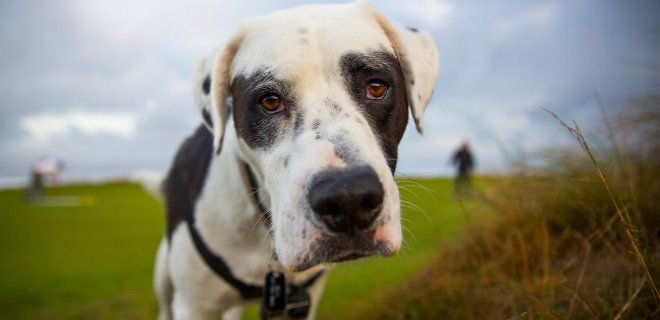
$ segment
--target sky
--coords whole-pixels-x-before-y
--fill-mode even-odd
[[[125,177],[140,169],[166,171],[180,142],[201,123],[192,96],[192,74],[198,59],[224,44],[245,18],[310,2],[293,0],[277,1],[255,0],[228,1],[206,0],[61,0],[53,1],[0,1],[0,184],[27,180],[30,163],[43,155],[56,156],[67,162],[63,180],[78,180]],[[505,172],[507,167],[506,150],[527,154],[572,143],[569,136],[541,107],[550,109],[565,119],[574,119],[588,131],[596,131],[600,122],[596,93],[613,113],[631,99],[658,91],[660,83],[660,2],[647,0],[515,1],[374,0],[370,2],[391,19],[426,31],[433,36],[441,56],[441,70],[433,99],[425,114],[425,134],[420,136],[410,123],[401,145],[397,174],[405,176],[448,176],[454,171],[447,160],[463,139],[469,141],[476,158],[479,173]]]

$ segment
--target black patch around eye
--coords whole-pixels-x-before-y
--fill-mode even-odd
[[[232,82],[232,94],[234,123],[239,137],[243,139],[251,148],[266,149],[275,143],[283,134],[286,127],[295,123],[292,117],[295,103],[290,84],[286,81],[277,78],[273,72],[265,68],[261,68],[249,75],[238,75]],[[270,114],[263,110],[259,104],[263,96],[275,94],[281,98],[285,106],[285,110],[281,112]]]
[[[207,75],[204,80],[202,85],[202,89],[204,94],[207,95],[211,92],[210,91],[211,80],[209,75]]]
[[[359,52],[350,52],[345,54],[340,58],[339,63],[346,88],[355,102],[360,106],[360,110],[368,121],[369,125],[379,141],[382,150],[392,172],[395,170],[398,156],[398,145],[403,135],[408,119],[407,96],[405,88],[405,82],[402,70],[397,58],[389,52],[383,51]],[[390,87],[382,99],[374,100],[366,98],[366,87],[372,80],[379,80],[384,82]]]

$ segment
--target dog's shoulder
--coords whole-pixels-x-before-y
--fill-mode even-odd
[[[193,213],[194,205],[202,190],[205,181],[212,156],[213,137],[206,127],[202,126],[198,127],[194,133],[183,142],[178,151],[164,183],[164,187],[165,203],[167,215],[167,232],[169,238],[179,223],[185,219],[185,215]]]

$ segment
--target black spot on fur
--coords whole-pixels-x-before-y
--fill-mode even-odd
[[[409,31],[417,33],[418,32],[420,31],[416,28],[412,27],[406,27]]]
[[[203,109],[202,112],[202,116],[204,121],[209,128],[213,128],[213,124],[211,116],[207,109]]]
[[[304,113],[302,112],[297,112],[296,115],[294,123],[294,137],[296,137],[300,135],[302,131],[304,124]]]
[[[178,151],[174,161],[163,184],[163,189],[165,197],[165,204],[167,217],[166,222],[168,241],[171,240],[171,235],[179,224],[185,220],[185,216],[194,213],[194,205],[202,190],[206,177],[212,154],[212,136],[209,131],[204,126],[200,126],[191,137],[187,138],[181,146]]]
[[[204,94],[207,95],[210,93],[211,80],[209,75],[207,75],[204,80],[202,85],[202,89]]]
[[[290,159],[290,154],[286,154],[288,155],[284,156],[283,160],[283,164],[285,168],[288,168],[289,163]]]
[[[410,84],[414,86],[415,82],[414,78],[413,80],[412,78],[410,81]]]
[[[336,102],[329,100],[331,99],[326,99],[325,102],[325,104],[333,117],[337,117],[341,115],[342,109]]]
[[[333,145],[335,155],[349,165],[357,162],[359,160],[355,158],[355,155],[359,154],[359,151],[355,149],[352,145],[345,143],[343,137],[347,136],[349,133],[342,129],[338,134],[330,139],[330,140]]]
[[[320,126],[320,121],[319,119],[315,119],[312,124],[312,130],[313,130],[317,131]]]
[[[367,120],[372,130],[377,137],[382,150],[390,168],[394,173],[398,157],[398,145],[403,135],[408,119],[408,108],[406,89],[406,83],[404,79],[402,70],[397,58],[392,54],[384,50],[369,52],[349,52],[340,58],[340,66],[346,87],[357,104],[361,106],[360,111]],[[374,79],[378,79],[385,82],[389,87],[384,97],[379,100],[367,99],[365,91],[368,83]]]

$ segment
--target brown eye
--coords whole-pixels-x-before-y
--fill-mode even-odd
[[[368,84],[367,89],[367,96],[369,99],[378,100],[383,98],[387,92],[388,87],[387,86],[387,85],[382,82],[378,81],[373,81]]]
[[[270,95],[263,98],[260,103],[261,107],[266,111],[270,113],[274,113],[282,111],[284,109],[284,105],[279,96],[275,95]]]

